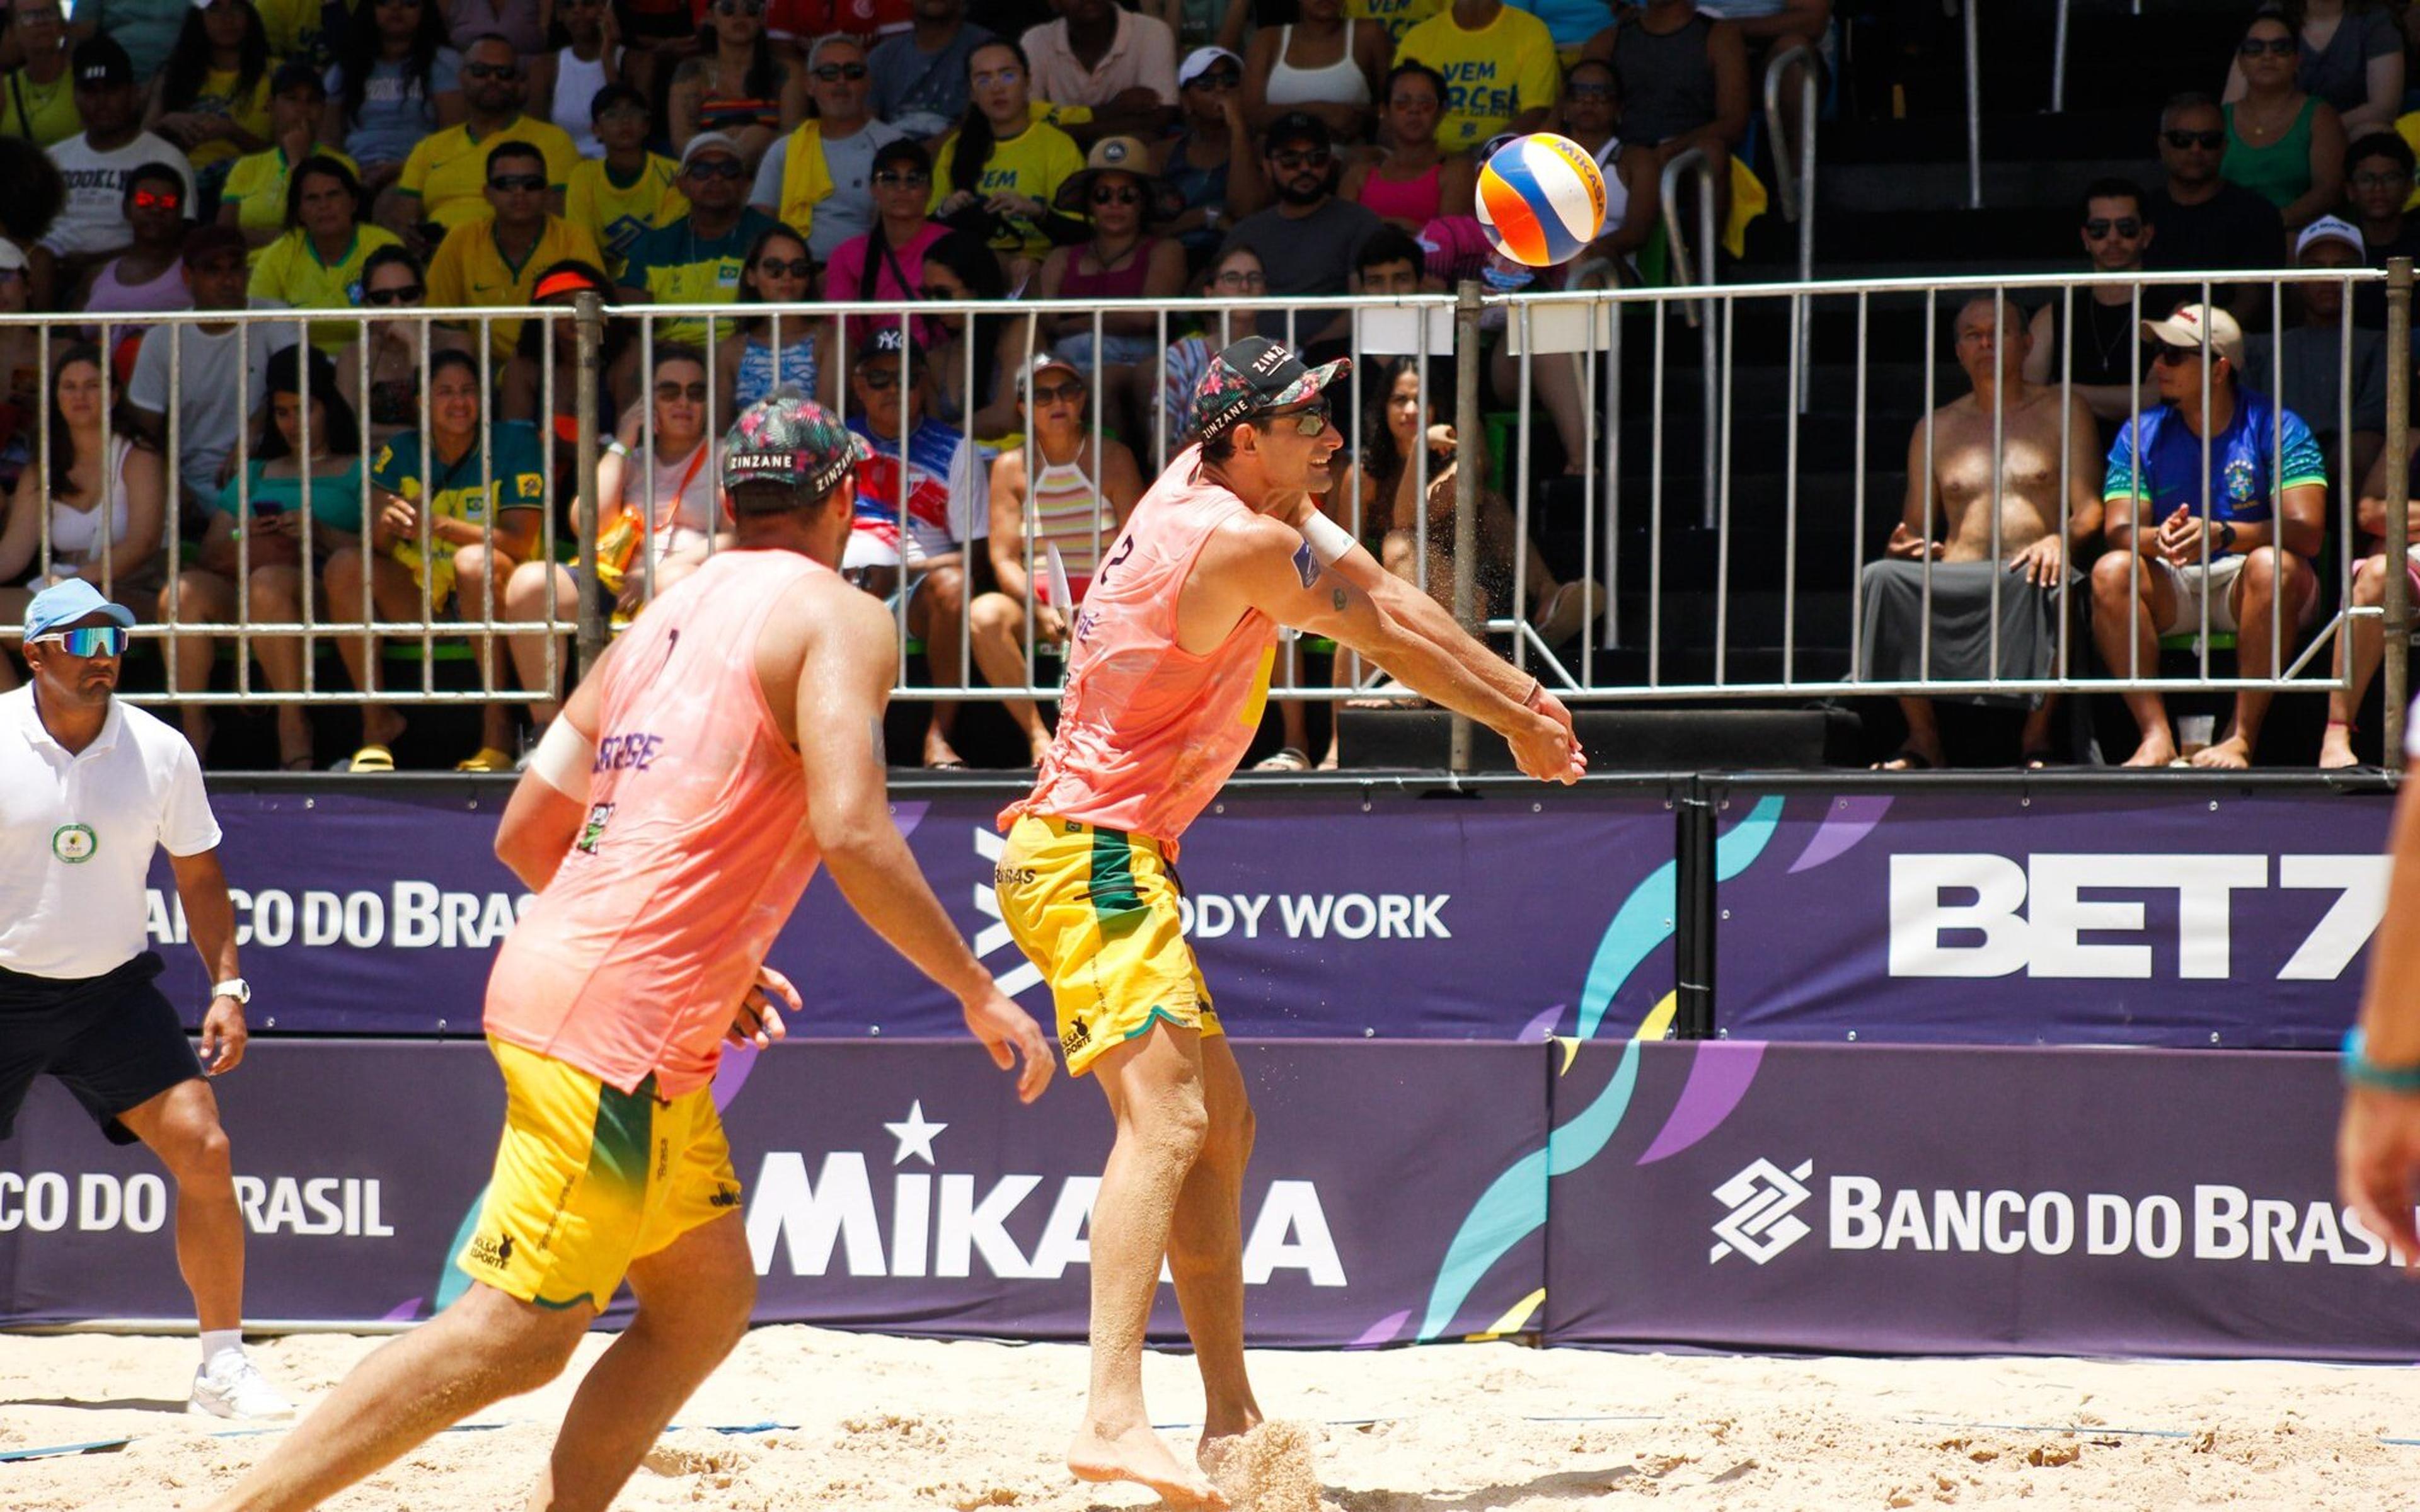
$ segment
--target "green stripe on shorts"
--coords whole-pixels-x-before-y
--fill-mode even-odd
[[[1122,934],[1134,929],[1144,917],[1144,907],[1136,890],[1130,837],[1123,832],[1095,826],[1093,835],[1088,896],[1094,912],[1096,923],[1105,936]]]
[[[655,1081],[651,1074],[636,1090],[628,1093],[601,1082],[587,1171],[591,1180],[628,1194],[643,1194],[648,1181],[651,1150]]]

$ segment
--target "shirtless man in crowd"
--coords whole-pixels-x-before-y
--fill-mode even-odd
[[[1974,390],[1918,422],[1910,437],[1904,512],[1886,547],[1887,556],[1866,566],[1863,582],[1861,677],[1871,682],[2047,678],[2055,671],[2061,608],[2071,551],[2100,530],[2102,464],[2094,419],[2080,395],[2062,405],[2057,388],[2026,382],[2023,373],[2032,344],[2024,311],[1985,296],[1968,301],[1955,316],[1955,353]],[[1947,761],[1931,698],[1901,697],[1909,734],[1884,770],[1924,770]],[[2031,706],[2021,736],[2024,759],[2038,765],[2048,756],[2055,695],[2044,695]],[[2000,412],[1999,538],[1993,554],[1994,408]],[[1999,580],[1997,667],[1993,666],[1993,582]],[[1929,558],[1931,625],[1928,657],[1922,630]],[[2064,535],[2059,528],[2063,440],[2068,513]]]

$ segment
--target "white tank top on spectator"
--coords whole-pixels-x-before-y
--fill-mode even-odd
[[[653,549],[659,561],[667,552],[705,543],[714,528],[718,500],[717,486],[720,471],[714,448],[703,442],[672,461],[650,463],[647,475],[641,475],[634,466],[624,479],[625,507],[645,509],[652,503]],[[613,447],[629,462],[634,455],[616,442]],[[645,492],[652,475],[653,495]]]
[[[1303,69],[1289,65],[1284,59],[1291,43],[1292,23],[1281,27],[1276,60],[1266,82],[1265,99],[1271,107],[1312,103],[1369,104],[1372,98],[1367,78],[1355,60],[1354,39],[1358,21],[1347,18],[1342,55],[1336,63],[1317,69]]]
[[[104,499],[88,508],[75,508],[54,497],[50,508],[50,536],[54,557],[91,564],[90,570],[80,575],[99,580],[105,516],[107,537],[122,544],[129,521],[125,472],[126,462],[132,450],[132,440],[122,435],[112,439],[109,463],[104,475]]]
[[[551,113],[551,119],[567,132],[576,149],[583,158],[601,159],[606,153],[603,146],[595,135],[591,106],[595,95],[608,84],[605,57],[592,62],[579,59],[568,45],[558,51]],[[611,55],[617,64],[623,50],[614,47]]]

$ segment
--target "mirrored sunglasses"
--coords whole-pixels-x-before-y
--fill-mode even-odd
[[[31,644],[59,644],[69,656],[80,658],[115,657],[123,655],[129,640],[129,631],[115,625],[74,628],[36,637]]]

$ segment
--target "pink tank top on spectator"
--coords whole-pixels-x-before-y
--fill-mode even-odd
[[[674,1098],[711,1081],[733,1013],[820,859],[808,822],[806,782],[798,751],[778,733],[755,673],[754,646],[772,608],[830,569],[792,551],[731,549],[717,553],[690,577],[663,593],[618,640],[602,672],[602,704],[584,827],[562,866],[506,939],[491,974],[486,1005],[486,1031],[504,1041],[562,1060],[628,1092],[654,1074],[658,1097]]]
[[[930,221],[910,241],[876,254],[870,236],[862,235],[845,240],[836,248],[825,271],[824,299],[830,302],[893,301],[911,302],[922,298],[922,265],[927,250],[949,232],[949,226]],[[873,316],[850,316],[845,321],[845,340],[852,349],[875,327]],[[914,339],[921,344],[937,344],[942,338],[937,321],[920,316],[914,328]]]
[[[1064,299],[1140,298],[1144,293],[1152,256],[1157,239],[1145,236],[1129,252],[1123,266],[1115,270],[1087,274],[1080,270],[1086,256],[1093,255],[1089,246],[1073,255],[1062,281],[1059,297]]]
[[[1442,162],[1432,166],[1423,176],[1410,180],[1387,179],[1373,171],[1365,177],[1357,193],[1358,203],[1385,220],[1424,224],[1440,214]]]
[[[118,316],[186,311],[192,308],[190,292],[182,276],[182,262],[171,263],[160,276],[142,284],[126,283],[119,277],[120,260],[113,258],[96,273],[85,306],[87,316],[111,316],[109,331],[113,347],[132,338],[138,341],[147,325],[134,324],[115,318]],[[94,319],[86,323],[85,333],[94,340],[100,339],[101,321]]]
[[[1278,625],[1264,614],[1249,610],[1217,648],[1197,656],[1177,644],[1177,601],[1199,552],[1216,528],[1250,511],[1233,493],[1207,478],[1196,482],[1200,448],[1187,448],[1142,498],[1093,580],[1075,625],[1071,667],[1055,741],[1042,764],[1034,791],[998,816],[1003,827],[1024,813],[1079,821],[1153,838],[1175,860],[1179,837],[1232,774],[1256,734],[1266,697]]]

